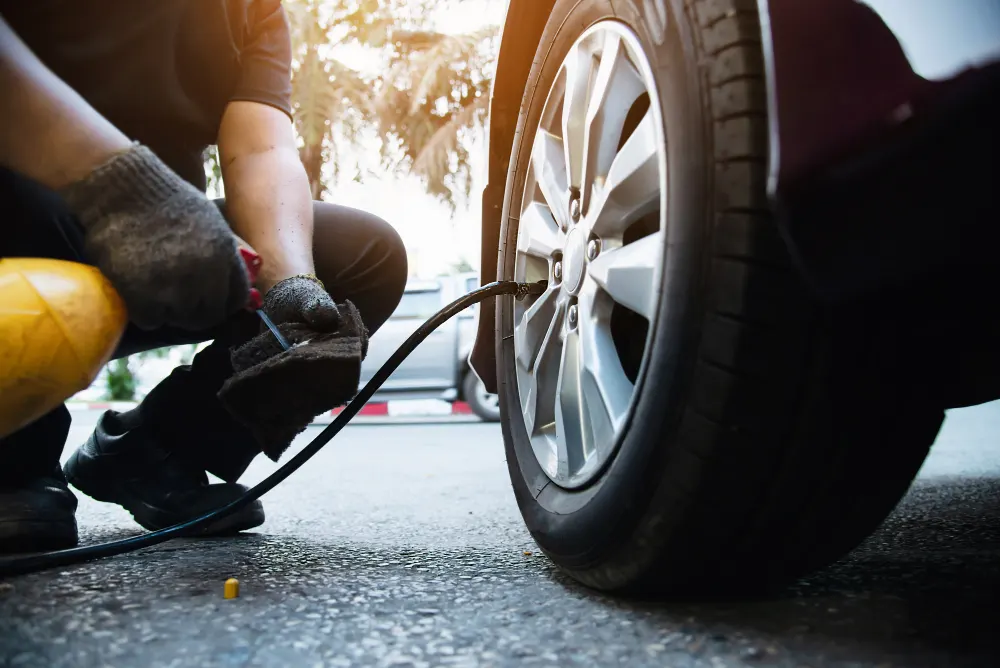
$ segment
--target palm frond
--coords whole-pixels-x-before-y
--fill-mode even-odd
[[[469,182],[467,150],[462,144],[462,134],[465,130],[474,127],[484,119],[488,108],[488,97],[483,95],[476,98],[453,115],[430,136],[412,162],[411,171],[423,179],[426,186],[430,192],[443,196],[445,200],[454,205],[454,193],[447,183],[449,177],[458,177],[463,183],[467,195]]]
[[[413,71],[421,74],[413,87],[410,113],[417,113],[422,104],[450,94],[453,88],[454,70],[457,66],[468,68],[476,61],[476,52],[484,40],[489,39],[497,33],[492,27],[461,35],[441,35],[427,48],[411,56],[410,65]]]
[[[479,119],[484,115],[488,105],[488,98],[481,96],[455,114],[444,124],[434,132],[414,159],[412,168],[414,172],[422,176],[437,180],[444,176],[443,166],[447,166],[449,155],[455,152],[459,142],[461,132],[474,126]]]
[[[485,119],[498,27],[490,26],[465,34],[447,34],[427,29],[432,14],[454,0],[283,0],[293,38],[293,102],[296,131],[301,141],[300,153],[316,198],[324,191],[324,176],[337,181],[341,159],[351,155],[345,148],[359,144],[372,128],[381,140],[382,163],[389,169],[411,172],[421,177],[430,193],[437,194],[451,204],[464,183],[468,189],[468,145],[463,132]],[[384,59],[385,69],[369,79],[337,59],[337,45],[350,43]]]

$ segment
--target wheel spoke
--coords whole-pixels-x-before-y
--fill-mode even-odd
[[[532,166],[536,182],[544,200],[556,222],[565,227],[568,215],[568,189],[566,179],[565,163],[562,140],[548,132],[540,130],[536,136],[532,153]]]
[[[550,322],[542,342],[525,390],[521,392],[525,400],[524,416],[527,433],[532,436],[555,421],[555,400],[562,350],[562,332],[565,309],[563,304],[557,304],[555,314]]]
[[[665,233],[661,231],[647,236],[627,245],[605,251],[589,264],[588,275],[616,302],[623,305],[651,321],[658,301],[659,289],[656,272],[662,257]]]
[[[583,212],[588,210],[595,176],[606,177],[614,160],[627,117],[633,105],[646,90],[641,77],[627,57],[624,45],[619,36],[609,33],[606,37],[587,112],[587,137],[581,193]]]
[[[585,415],[589,429],[589,452],[610,450],[614,445],[615,433],[622,423],[627,412],[634,386],[624,372],[610,332],[610,304],[599,305],[601,296],[592,282],[580,295],[578,303],[578,325],[581,353],[581,388]]]
[[[563,103],[562,133],[565,153],[564,158],[567,167],[568,183],[570,187],[580,188],[581,184],[586,136],[586,120],[589,92],[594,65],[594,55],[588,50],[576,44],[564,62],[565,74],[565,95]]]
[[[522,214],[519,222],[517,238],[517,249],[519,253],[547,259],[562,247],[558,225],[547,205],[536,202],[531,202]]]
[[[566,334],[562,352],[555,409],[558,474],[562,476],[574,475],[583,465],[585,460],[585,446],[583,428],[583,414],[581,382],[580,338],[576,331],[571,331]]]
[[[620,238],[628,226],[643,216],[658,209],[660,203],[661,189],[656,121],[653,112],[649,111],[614,158],[603,186],[595,190],[592,229],[597,235],[608,238]]]
[[[525,370],[530,371],[534,370],[535,362],[545,339],[556,318],[557,311],[559,290],[555,287],[549,287],[524,313],[521,321],[515,328],[515,348],[518,361]]]

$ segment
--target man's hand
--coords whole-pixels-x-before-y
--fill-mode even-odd
[[[85,253],[110,280],[123,298],[133,323],[146,330],[168,325],[200,331],[218,324],[247,305],[251,288],[247,270],[237,248],[237,240],[217,207],[202,193],[175,174],[146,147],[136,146],[118,154],[85,177],[59,191],[85,228]]]
[[[301,276],[294,276],[278,282],[265,294],[263,307],[268,316],[277,324],[305,324],[318,333],[330,333],[336,331],[340,324],[340,316],[337,306],[319,281],[313,277]]]

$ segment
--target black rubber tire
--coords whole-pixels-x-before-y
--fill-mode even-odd
[[[512,203],[520,201],[531,144],[547,93],[568,48],[592,23],[610,18],[625,22],[639,35],[658,79],[668,147],[669,182],[663,299],[658,319],[652,323],[635,405],[615,457],[600,477],[584,489],[570,491],[551,483],[534,458],[522,419],[514,371],[512,298],[498,299],[496,336],[503,429],[509,470],[519,508],[534,539],[554,562],[579,582],[602,590],[639,593],[731,593],[775,586],[838,559],[876,529],[908,489],[940,427],[944,411],[893,380],[898,359],[868,347],[864,327],[845,306],[838,313],[818,306],[793,268],[771,220],[766,201],[767,114],[758,18],[755,0],[557,0],[525,90],[507,186],[501,235],[500,278],[512,279],[518,222]]]
[[[463,382],[463,395],[464,399],[474,414],[482,420],[488,422],[498,422],[501,416],[500,411],[498,406],[493,406],[483,403],[479,398],[477,392],[482,383],[476,374],[470,370],[465,375]]]

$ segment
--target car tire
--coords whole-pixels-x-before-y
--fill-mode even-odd
[[[498,422],[500,418],[500,407],[496,396],[488,393],[482,381],[470,369],[463,380],[463,396],[473,413],[482,420],[488,422]]]
[[[554,482],[536,455],[523,413],[516,357],[516,300],[512,297],[498,298],[496,344],[500,402],[508,468],[519,508],[535,542],[563,571],[584,584],[601,590],[642,594],[728,594],[777,586],[840,558],[873,532],[900,500],[919,469],[943,419],[943,411],[894,379],[901,363],[888,350],[872,349],[851,307],[819,305],[795,271],[770,215],[765,193],[768,124],[759,21],[754,0],[556,0],[525,88],[506,188],[498,277],[515,280],[520,207],[541,112],[569,48],[591,27],[603,21],[618,21],[634,33],[656,77],[669,177],[661,213],[666,222],[658,309],[648,324],[632,401],[609,460],[587,484],[571,488]]]

